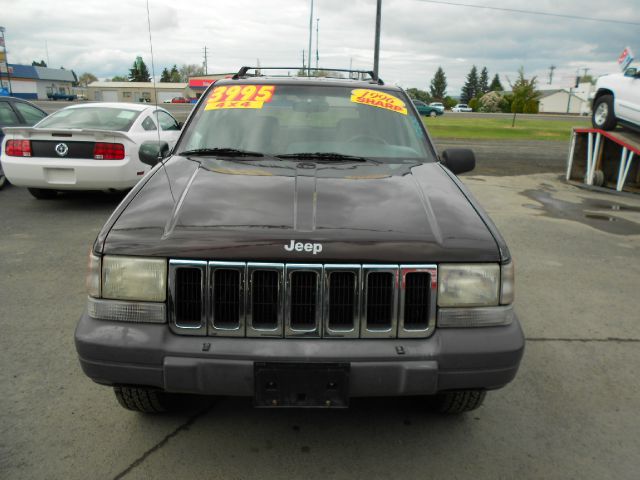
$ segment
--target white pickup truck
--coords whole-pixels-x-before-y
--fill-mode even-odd
[[[593,100],[592,117],[592,123],[595,129],[612,130],[619,124],[640,130],[640,67],[629,67],[622,73],[607,75],[599,78],[596,85],[596,92]]]

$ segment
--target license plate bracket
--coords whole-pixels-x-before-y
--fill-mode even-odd
[[[349,364],[339,363],[312,363],[308,364],[290,363],[254,363],[255,390],[254,403],[255,407],[272,408],[347,408],[349,400]]]

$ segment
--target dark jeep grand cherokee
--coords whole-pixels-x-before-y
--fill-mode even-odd
[[[513,309],[514,271],[508,247],[490,219],[455,174],[473,169],[475,161],[470,150],[448,150],[439,157],[409,97],[399,88],[385,85],[379,80],[247,76],[245,67],[235,77],[214,83],[197,105],[170,157],[164,142],[148,142],[141,147],[140,157],[155,165],[114,211],[96,240],[89,260],[88,303],[74,336],[83,371],[97,383],[113,386],[118,399],[125,408],[146,412],[162,411],[178,393],[253,397],[256,406],[345,407],[352,396],[428,395],[440,411],[456,413],[479,407],[487,390],[503,387],[514,378],[524,350],[524,337]]]

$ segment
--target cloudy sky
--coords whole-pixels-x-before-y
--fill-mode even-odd
[[[638,23],[631,25],[512,13],[430,3],[423,0],[383,0],[380,75],[386,82],[425,89],[438,66],[442,66],[447,74],[450,94],[458,94],[471,65],[487,66],[490,73],[513,79],[518,68],[524,65],[527,75],[538,75],[541,85],[548,82],[549,65],[557,66],[554,83],[567,83],[577,69],[590,68],[589,74],[599,75],[617,70],[616,59],[626,45],[640,55],[640,7],[637,0],[462,0],[461,3],[575,15]],[[151,19],[156,75],[167,65],[203,62],[203,46],[209,47],[209,73],[236,71],[240,65],[254,65],[258,58],[262,65],[297,66],[302,63],[302,51],[307,48],[310,0],[192,0],[188,1],[150,0]],[[58,0],[48,4],[38,0],[0,0],[0,21],[5,28],[9,62],[30,64],[32,60],[49,59],[49,66],[73,69],[76,73],[91,72],[101,79],[126,74],[138,54],[151,67],[145,0]],[[314,18],[320,18],[319,50],[321,67],[347,68],[352,60],[354,68],[372,69],[376,0],[316,0]]]

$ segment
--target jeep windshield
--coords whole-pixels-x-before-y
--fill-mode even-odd
[[[409,107],[404,93],[356,86],[320,86],[281,84],[225,84],[210,90],[189,125],[175,152],[202,151],[220,149],[234,149],[240,151],[258,152],[270,157],[311,159],[321,161],[347,161],[354,158],[387,161],[409,160],[416,162],[433,161],[433,155],[420,120]]]

